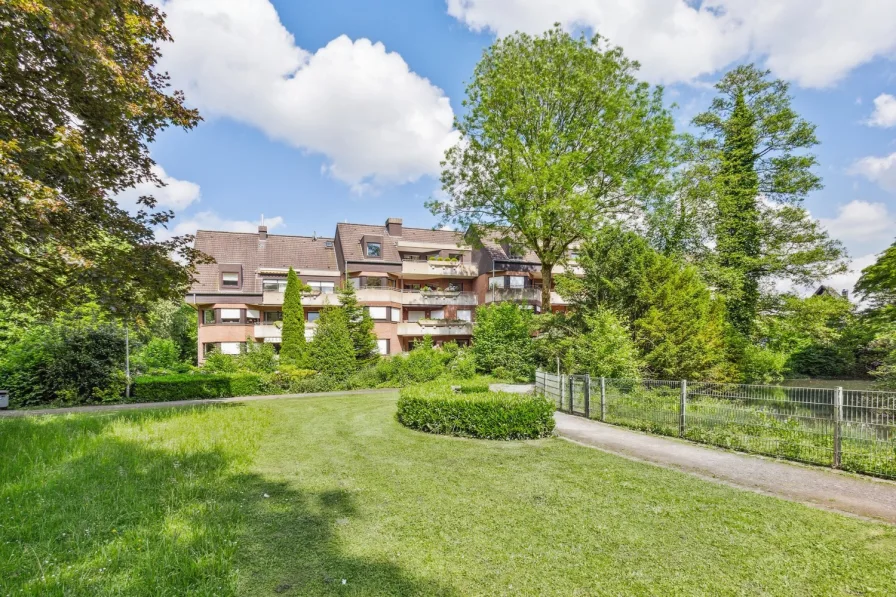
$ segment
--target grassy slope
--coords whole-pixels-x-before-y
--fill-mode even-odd
[[[624,460],[558,440],[491,442],[432,436],[404,429],[394,421],[394,397],[380,396],[275,401],[230,407],[0,422],[0,454],[13,455],[0,469],[0,593],[66,594],[431,595],[576,595],[893,594],[896,590],[896,530],[708,483],[682,474]]]

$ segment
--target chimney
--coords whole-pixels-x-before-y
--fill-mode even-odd
[[[844,299],[848,299],[849,298],[849,294],[847,289],[842,289],[841,292],[841,294]]]
[[[388,218],[386,221],[386,225],[387,233],[391,236],[402,236],[402,222],[403,222],[401,218]]]
[[[258,230],[258,237],[260,241],[263,241],[267,239],[267,226],[263,225],[259,225]]]

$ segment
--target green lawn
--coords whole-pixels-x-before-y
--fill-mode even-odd
[[[395,396],[379,395],[252,402],[247,404],[95,415],[0,420],[0,595],[621,595],[896,595],[896,529],[712,484],[675,472],[629,461],[555,439],[526,442],[492,442],[432,436],[402,428],[394,419]]]

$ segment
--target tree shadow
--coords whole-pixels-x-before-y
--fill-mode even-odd
[[[143,426],[163,423],[185,411],[169,410],[117,413],[113,416],[57,418],[53,420],[15,419],[15,424],[1,426],[0,451],[18,442],[19,448],[0,476],[0,594],[69,595],[172,595],[195,594],[222,595],[453,595],[451,589],[418,577],[391,562],[375,561],[347,553],[335,530],[358,514],[350,491],[304,492],[253,473],[240,460],[239,447],[220,442],[205,446],[162,446],[140,438],[130,439],[107,432],[111,423],[122,422]],[[207,405],[207,409],[229,408],[223,405]]]

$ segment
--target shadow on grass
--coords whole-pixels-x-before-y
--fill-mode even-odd
[[[269,481],[249,470],[250,434],[263,434],[264,426],[247,419],[243,432],[215,439],[224,417],[241,416],[229,406],[211,405],[190,409],[132,412],[101,416],[45,419],[17,419],[0,424],[0,454],[8,455],[0,469],[0,594],[65,595],[125,594],[130,595],[307,595],[330,594],[382,595],[452,595],[449,589],[417,578],[392,563],[361,558],[345,552],[334,529],[358,514],[349,491],[301,492],[283,483]],[[184,433],[192,428],[200,440],[171,437],[172,432]],[[175,428],[153,435],[153,426],[175,424]]]

